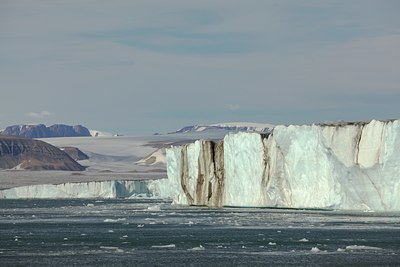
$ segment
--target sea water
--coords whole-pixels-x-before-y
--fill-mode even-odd
[[[265,266],[290,265],[299,266],[322,265],[400,265],[400,218],[398,213],[345,212],[322,210],[293,210],[246,208],[231,208],[215,209],[172,205],[166,200],[142,199],[89,200],[0,200],[0,266],[199,266]]]

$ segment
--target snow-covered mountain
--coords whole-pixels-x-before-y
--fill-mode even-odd
[[[167,166],[168,180],[160,182],[160,192],[172,197],[176,203],[195,205],[222,206],[240,206],[294,208],[317,208],[355,210],[400,211],[400,202],[398,197],[400,193],[400,120],[382,121],[374,121],[368,122],[291,126],[276,126],[268,136],[257,133],[241,133],[227,134],[222,141],[197,141],[189,145],[175,146],[167,149]]]
[[[62,124],[56,124],[49,126],[42,124],[30,125],[24,124],[22,125],[18,125],[8,126],[5,130],[0,132],[0,134],[18,136],[28,138],[41,138],[64,137],[90,136],[89,130],[85,127],[81,125],[77,125],[73,126]]]
[[[181,133],[202,132],[215,131],[238,132],[252,132],[267,133],[271,131],[274,126],[275,125],[269,124],[252,123],[246,122],[232,122],[228,123],[222,123],[206,125],[198,125],[186,126],[172,133]]]

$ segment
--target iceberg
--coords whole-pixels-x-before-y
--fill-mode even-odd
[[[400,142],[400,120],[379,121],[374,120],[370,122],[277,126],[268,134],[240,132],[226,135],[223,140],[217,142],[213,141],[199,140],[191,144],[169,147],[166,152],[168,180],[160,180],[156,187],[160,195],[171,197],[174,203],[188,205],[198,205],[214,207],[230,206],[249,207],[310,208],[350,210],[400,211]]]

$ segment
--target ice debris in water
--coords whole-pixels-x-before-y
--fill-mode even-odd
[[[199,247],[195,247],[187,250],[196,251],[202,251],[206,249],[201,245]]]
[[[171,244],[167,245],[153,245],[152,248],[174,248],[177,246],[174,244]]]
[[[305,238],[303,238],[298,241],[300,242],[309,242],[309,240]]]
[[[382,250],[382,248],[370,246],[358,245],[348,245],[350,246],[346,246],[346,250]]]
[[[314,253],[318,253],[322,251],[317,247],[312,247],[310,251]]]
[[[117,219],[104,219],[104,222],[110,223],[117,222],[126,221],[126,218],[119,218]]]
[[[155,206],[150,206],[146,209],[148,210],[155,211],[160,211],[161,209],[159,205],[153,205]]]
[[[112,250],[116,252],[121,253],[125,251],[117,247],[107,246],[100,246],[100,249],[108,250]]]

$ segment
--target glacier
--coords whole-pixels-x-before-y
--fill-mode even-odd
[[[189,144],[168,148],[166,152],[168,180],[159,180],[157,186],[158,195],[171,197],[174,203],[188,205],[198,205],[214,207],[230,206],[247,207],[314,208],[348,210],[379,211],[400,211],[400,120],[381,121],[373,120],[366,122],[276,126],[269,134],[251,133],[234,133],[226,135],[222,141],[199,140]]]
[[[152,195],[148,188],[149,181],[135,180],[118,181],[112,180],[114,181],[102,181],[80,182],[74,182],[59,184],[46,184],[34,185],[15,187],[3,190],[0,191],[0,199],[66,199],[89,198],[122,198],[145,197],[151,197]]]

